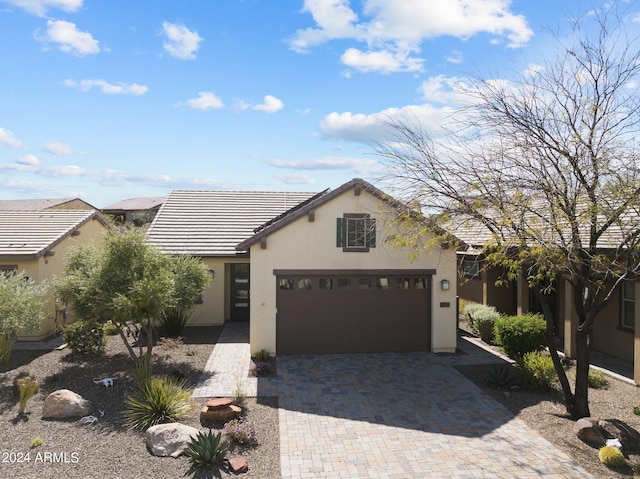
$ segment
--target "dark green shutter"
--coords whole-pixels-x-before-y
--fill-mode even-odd
[[[347,219],[338,217],[337,220],[336,235],[337,233],[336,240],[337,238],[336,247],[347,247]]]

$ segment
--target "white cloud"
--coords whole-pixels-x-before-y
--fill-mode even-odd
[[[282,168],[298,170],[310,170],[314,171],[323,170],[349,170],[357,172],[361,174],[376,171],[379,167],[379,163],[375,160],[365,159],[353,157],[335,157],[332,156],[328,157],[300,160],[292,160],[272,159],[267,162],[272,166],[278,168]]]
[[[390,108],[377,113],[369,114],[354,114],[350,112],[334,112],[325,116],[320,125],[320,131],[326,138],[331,139],[351,141],[369,144],[384,140],[389,133],[388,128],[388,123],[398,119],[405,122],[419,121],[422,126],[435,136],[442,134],[445,126],[451,115],[454,111],[452,107],[446,106],[439,108],[429,104],[422,105],[410,105],[400,108]]]
[[[135,83],[131,84],[126,84],[122,82],[118,82],[117,84],[112,84],[102,79],[97,79],[76,81],[71,79],[67,79],[63,82],[65,86],[79,89],[81,91],[88,91],[95,87],[100,89],[105,94],[119,94],[142,95],[148,91],[148,87],[146,86]]]
[[[80,56],[99,53],[100,49],[99,42],[93,38],[91,34],[87,32],[83,32],[78,30],[75,23],[58,20],[48,20],[46,33],[42,37],[36,32],[36,39],[45,42],[52,42],[58,44],[58,48],[65,53]]]
[[[85,152],[75,150],[69,145],[65,144],[55,141],[49,141],[43,147],[45,151],[51,154],[58,155],[84,154]]]
[[[543,65],[535,64],[529,64],[524,72],[524,76],[531,77],[535,76],[538,73],[544,70],[544,66]]]
[[[196,53],[200,47],[200,43],[204,40],[197,32],[191,31],[183,25],[163,22],[163,32],[166,38],[163,44],[164,49],[173,57],[185,60],[196,59]]]
[[[282,109],[284,105],[281,100],[271,95],[266,95],[263,100],[263,103],[251,107],[255,110],[263,111],[269,113],[273,113],[278,111]]]
[[[83,0],[3,0],[7,3],[14,5],[27,11],[33,14],[41,17],[45,15],[49,9],[58,9],[69,12],[76,12],[83,6]]]
[[[464,79],[453,77],[447,77],[443,75],[439,75],[426,80],[420,85],[420,90],[424,99],[429,102],[433,103],[455,105],[460,105],[467,104],[469,100],[466,95],[468,91],[469,87]]]
[[[204,110],[219,108],[223,107],[223,102],[211,92],[199,92],[198,97],[187,101],[187,105],[193,109]]]
[[[298,52],[306,52],[314,46],[337,39],[358,41],[366,43],[368,51],[350,48],[342,55],[342,61],[363,71],[379,71],[383,72],[402,71],[414,71],[421,68],[423,60],[410,55],[420,52],[420,44],[426,39],[449,36],[465,39],[480,33],[486,33],[499,38],[506,38],[509,46],[513,48],[526,44],[533,34],[523,15],[514,14],[510,10],[511,0],[429,0],[364,0],[360,17],[352,8],[350,0],[305,0],[303,11],[311,14],[316,24],[315,28],[299,29],[289,41],[290,48]]]
[[[23,165],[25,165],[36,166],[40,164],[40,162],[36,156],[32,154],[28,154],[18,159],[17,158],[17,163]]]
[[[11,131],[1,128],[0,129],[0,145],[7,146],[13,148],[20,148],[24,146],[22,142],[13,137],[13,133]]]
[[[421,71],[425,60],[411,56],[409,51],[399,52],[393,52],[388,50],[364,52],[355,48],[350,48],[345,51],[341,58],[342,63],[363,72],[370,72],[377,71],[383,73]]]

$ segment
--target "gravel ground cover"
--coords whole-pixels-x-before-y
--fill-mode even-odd
[[[134,386],[131,360],[120,338],[114,335],[108,339],[106,354],[89,357],[75,357],[69,349],[47,351],[15,350],[9,363],[0,367],[0,478],[23,478],[113,479],[183,477],[203,478],[210,477],[222,478],[238,477],[225,467],[207,470],[192,467],[187,457],[171,458],[155,457],[148,452],[142,431],[124,429],[122,414],[125,398]],[[246,419],[255,424],[258,440],[258,446],[231,450],[243,455],[249,462],[249,472],[240,477],[268,479],[280,477],[277,398],[247,398],[244,403]],[[221,328],[187,328],[181,342],[160,343],[154,348],[155,374],[182,375],[193,388],[205,366]],[[83,424],[76,420],[53,421],[41,419],[42,405],[46,396],[57,389],[70,389],[92,402],[95,408],[94,415],[99,416],[99,410],[105,411],[95,424]],[[14,378],[22,371],[35,375],[40,385],[40,391],[28,402],[26,414],[19,414],[18,400],[12,388]],[[206,432],[210,428],[218,432],[224,424],[200,423],[199,412],[206,399],[194,399],[194,411],[182,422]],[[115,378],[113,387],[106,388],[92,382],[107,377]],[[37,437],[42,438],[42,445],[30,449],[31,441]]]
[[[490,366],[478,365],[474,366],[460,366],[456,368],[468,379],[473,382],[488,395],[503,405],[515,416],[522,420],[553,444],[563,451],[596,477],[604,479],[613,479],[634,477],[634,471],[630,466],[617,470],[611,470],[599,462],[597,449],[591,447],[579,440],[574,429],[575,423],[567,416],[559,387],[551,391],[535,392],[520,390],[506,390],[489,387],[486,382]],[[589,389],[590,410],[592,417],[599,419],[616,419],[622,421],[634,429],[640,432],[640,416],[633,414],[633,408],[640,405],[640,393],[637,387],[608,376],[606,389]],[[640,463],[640,451],[627,453],[627,464]],[[572,383],[572,370],[568,369],[568,374]]]

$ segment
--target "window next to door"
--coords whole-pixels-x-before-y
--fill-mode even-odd
[[[625,330],[634,331],[635,327],[635,282],[627,280],[622,284],[620,319],[620,328]]]
[[[342,247],[344,252],[367,252],[371,248],[376,247],[376,223],[374,218],[371,218],[369,214],[353,213],[345,213],[342,218],[337,218],[337,247]]]

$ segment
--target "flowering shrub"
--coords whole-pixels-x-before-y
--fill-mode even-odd
[[[227,422],[224,427],[223,432],[224,437],[229,441],[239,445],[248,446],[257,445],[258,441],[256,435],[255,426],[253,422],[242,419],[235,419]]]
[[[273,365],[269,362],[255,361],[251,367],[250,373],[254,376],[263,376],[270,375],[273,371]]]

